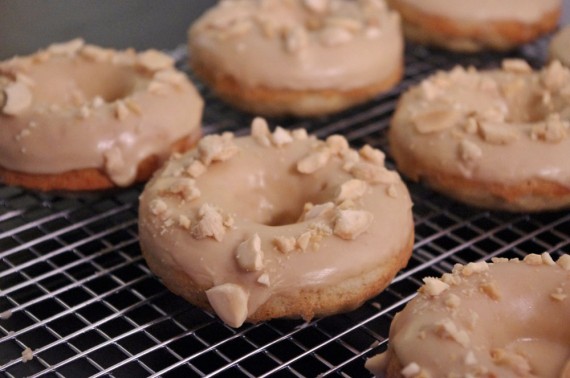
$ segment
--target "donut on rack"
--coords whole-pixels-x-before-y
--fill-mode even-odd
[[[222,99],[240,109],[259,115],[282,115],[313,116],[336,112],[366,101],[387,90],[400,81],[403,71],[403,41],[398,14],[388,10],[383,0],[365,0],[359,1],[333,0],[224,0],[193,24],[189,31],[190,62],[195,73]]]
[[[85,44],[80,38],[65,43],[55,44],[30,56],[16,57],[0,63],[0,182],[44,190],[95,190],[127,185],[147,179],[172,152],[187,150],[201,135],[200,123],[203,105],[202,99],[184,74],[176,70],[170,57],[155,50],[137,53],[132,50],[118,51]]]
[[[452,273],[446,273],[441,278],[427,277],[417,296],[409,302],[403,310],[395,316],[390,328],[388,352],[373,357],[367,361],[365,366],[377,376],[389,378],[482,377],[548,377],[565,378],[570,376],[570,255],[562,255],[556,263],[548,253],[527,255],[523,260],[498,258],[492,263],[478,262],[455,266]]]
[[[404,33],[407,39],[423,44],[432,45],[451,50],[466,52],[474,52],[486,49],[501,50],[507,50],[532,41],[544,34],[554,30],[558,23],[561,12],[562,0],[518,0],[514,1],[478,0],[387,0],[390,6],[401,14],[403,22]]]
[[[304,129],[289,131],[278,127],[271,133],[264,119],[256,118],[252,125],[251,136],[235,138],[231,133],[205,136],[192,151],[172,158],[147,185],[140,198],[139,229],[141,248],[148,265],[170,290],[198,306],[215,312],[224,322],[233,327],[278,317],[300,317],[309,319],[355,308],[387,286],[398,270],[405,266],[411,254],[414,234],[410,195],[398,174],[385,168],[383,153],[367,145],[356,151],[351,149],[343,136],[333,135],[322,141],[308,135]]]
[[[534,71],[523,60],[504,60],[502,70],[479,71],[457,67],[449,72],[439,72],[409,90],[401,97],[389,131],[389,142],[399,170],[413,180],[420,180],[435,189],[466,203],[486,208],[513,211],[535,211],[561,209],[570,205],[570,124],[570,71],[556,61],[539,71]]]

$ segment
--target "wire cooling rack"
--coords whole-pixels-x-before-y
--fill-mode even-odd
[[[0,374],[8,377],[37,376],[77,377],[98,376],[128,377],[253,376],[313,377],[329,375],[359,377],[371,375],[362,367],[366,358],[386,349],[390,320],[414,294],[425,276],[441,275],[455,264],[501,256],[522,257],[528,253],[548,251],[555,256],[570,252],[570,212],[562,212],[531,215],[482,211],[458,204],[416,184],[410,183],[416,231],[416,244],[409,264],[383,293],[352,312],[311,321],[277,320],[231,329],[210,314],[194,307],[167,291],[148,269],[140,253],[137,234],[137,200],[142,187],[88,195],[68,195],[46,194],[0,185]],[[407,48],[405,79],[396,89],[364,105],[335,116],[311,120],[281,119],[271,123],[291,127],[304,127],[321,137],[334,133],[344,134],[355,148],[367,143],[387,150],[385,133],[399,93],[437,69],[448,69],[457,64],[485,67],[497,66],[504,55],[455,55],[412,46]],[[218,101],[206,89],[199,87],[207,101],[204,123],[206,133],[230,130],[240,135],[247,130],[252,117],[233,110]],[[525,57],[535,66],[542,65],[546,40],[514,52],[511,56]],[[182,46],[171,53],[186,71],[186,49]],[[33,360],[24,362],[21,353],[28,348],[33,352]]]

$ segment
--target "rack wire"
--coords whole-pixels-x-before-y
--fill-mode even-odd
[[[416,237],[413,255],[407,267],[401,271],[385,291],[352,312],[306,322],[298,320],[275,320],[233,329],[224,325],[216,317],[189,304],[167,291],[148,269],[140,254],[137,232],[137,205],[142,186],[124,190],[84,195],[41,193],[0,185],[0,374],[9,377],[31,376],[94,377],[263,376],[291,377],[314,376],[370,376],[363,366],[366,358],[385,349],[391,319],[415,293],[425,276],[441,275],[458,263],[489,259],[495,256],[522,257],[528,253],[548,251],[555,256],[570,252],[570,212],[560,212],[530,215],[483,211],[459,204],[417,184],[408,183],[413,198]],[[489,54],[467,56],[409,46],[406,52],[406,76],[398,87],[368,103],[337,115],[310,120],[289,118],[271,121],[287,127],[304,127],[321,138],[336,132],[345,135],[355,148],[367,143],[388,151],[388,164],[394,167],[384,136],[399,93],[438,69],[448,69],[457,64],[480,67],[495,67],[507,55]],[[246,131],[253,116],[235,111],[219,101],[205,88],[198,86],[207,102],[204,118],[205,133],[232,131],[239,135]],[[514,52],[509,56],[524,57],[535,66],[542,66],[546,41],[542,40]],[[186,49],[182,46],[170,53],[188,73]],[[22,353],[27,347],[33,351],[33,359],[24,363]]]

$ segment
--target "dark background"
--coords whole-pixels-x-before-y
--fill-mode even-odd
[[[5,59],[15,55],[26,55],[55,42],[65,41],[81,36],[88,42],[106,47],[146,49],[152,47],[160,49],[171,49],[185,42],[188,26],[207,8],[215,4],[216,0],[0,0],[0,59]]]
[[[0,59],[5,59],[17,54],[22,55],[31,53],[52,43],[64,41],[82,36],[87,42],[107,47],[145,49],[153,47],[160,49],[171,49],[185,42],[187,28],[205,9],[215,4],[216,0],[0,0]],[[570,0],[564,0],[565,8],[563,23],[570,22]]]

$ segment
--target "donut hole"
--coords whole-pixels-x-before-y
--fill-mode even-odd
[[[136,83],[136,77],[132,70],[110,64],[91,64],[84,68],[78,68],[74,74],[73,79],[76,83],[79,90],[87,100],[92,100],[97,97],[103,98],[106,102],[112,102],[126,97],[134,91]]]
[[[529,123],[538,122],[545,119],[551,111],[544,105],[542,94],[537,91],[530,90],[528,91],[522,91],[516,96],[508,100],[508,104],[509,114],[505,121],[512,123]]]
[[[49,104],[56,104],[66,106],[76,107],[78,103],[90,102],[99,97],[109,103],[128,96],[145,82],[132,68],[115,65],[111,63],[82,61],[76,62],[64,59],[53,59],[34,67],[31,75],[34,81],[48,84],[34,87],[34,98],[38,103]]]
[[[244,182],[233,187],[237,189],[229,196],[220,189],[219,197],[223,198],[223,206],[238,216],[255,223],[273,227],[289,225],[297,223],[303,214],[306,203],[320,204],[334,200],[333,186],[326,182],[323,177],[301,177],[297,174],[287,174],[280,177],[272,174],[265,177],[263,181],[263,185]],[[278,167],[275,171],[279,171]]]

